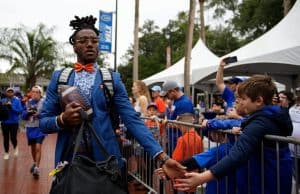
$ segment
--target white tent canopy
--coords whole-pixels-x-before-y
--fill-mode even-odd
[[[300,66],[300,29],[299,25],[300,17],[300,1],[298,0],[290,11],[287,16],[283,18],[280,22],[269,31],[257,39],[244,46],[239,49],[228,54],[225,56],[237,56],[239,61],[236,63],[226,67],[224,71],[224,76],[235,75],[250,75],[258,73],[265,73],[271,75],[278,81],[285,84],[290,87],[295,87],[300,84],[299,82]],[[203,69],[198,69],[194,71],[192,75],[191,84],[201,83],[201,81],[215,77],[216,69],[210,68]]]
[[[191,59],[191,69],[190,67],[191,72],[190,75],[192,76],[194,70],[206,67],[213,65],[215,65],[219,60],[218,56],[214,55],[205,45],[201,39],[195,44],[195,45],[193,49],[192,48]],[[151,84],[163,82],[167,80],[175,80],[177,81],[179,85],[183,86],[184,82],[184,62],[185,58],[180,59],[177,63],[166,69],[154,75],[143,80],[147,85],[151,85]]]
[[[242,47],[226,55],[227,56],[237,56],[239,61],[236,63],[226,67],[224,72],[224,76],[239,75],[245,76],[260,73],[266,73],[274,77],[278,81],[285,84],[289,87],[295,87],[300,85],[300,28],[298,24],[300,20],[300,1],[297,0],[287,16],[269,31],[257,39]],[[200,40],[192,50],[191,69],[191,85],[198,86],[202,85],[205,81],[215,77],[216,72],[220,59],[215,55],[204,45]],[[183,85],[184,77],[184,58],[169,68],[144,80],[147,85],[168,80],[176,80],[181,85]]]

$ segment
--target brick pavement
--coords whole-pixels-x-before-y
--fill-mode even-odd
[[[30,152],[30,148],[27,144],[27,141],[25,132],[18,132],[18,138],[19,156],[14,158],[13,153],[13,149],[11,144],[10,147],[10,156],[9,160],[3,160],[3,155],[4,151],[3,144],[3,137],[0,131],[0,189],[1,187],[0,194],[48,194],[51,184],[51,180],[52,178],[47,175],[53,169],[54,165],[54,151],[56,139],[56,134],[51,134],[46,137],[43,144],[42,149],[42,157],[40,167],[40,178],[37,180],[33,178],[29,171],[32,164],[32,161]],[[129,189],[131,194],[143,194],[148,192],[145,190],[139,191],[138,192],[133,184],[129,184]]]

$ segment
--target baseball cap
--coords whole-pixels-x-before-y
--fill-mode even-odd
[[[237,84],[241,82],[243,82],[243,80],[237,77],[234,77],[232,78],[228,80],[227,79],[227,83],[232,84]]]
[[[158,109],[157,105],[154,103],[150,103],[149,105],[148,103],[147,109],[151,108],[149,107],[153,107],[157,109]]]
[[[6,89],[6,92],[10,91],[14,92],[14,89],[11,87],[10,87]]]
[[[160,92],[161,91],[161,87],[157,85],[156,85],[152,87],[151,90],[152,91],[156,91]]]
[[[177,117],[177,121],[185,122],[189,123],[193,123],[194,121],[194,114],[190,113],[184,113],[182,114]]]
[[[177,88],[179,88],[179,86],[177,82],[171,80],[169,81],[164,82],[164,84],[162,86],[162,90],[160,94],[161,96],[165,96],[168,92],[170,90]]]

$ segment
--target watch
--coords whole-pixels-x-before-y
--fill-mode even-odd
[[[166,153],[161,160],[160,159],[158,165],[159,163],[159,167],[162,167],[169,158],[170,160],[170,158]]]

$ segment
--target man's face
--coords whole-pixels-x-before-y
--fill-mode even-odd
[[[76,34],[74,43],[73,47],[74,51],[77,55],[77,59],[79,63],[86,64],[91,63],[95,63],[99,51],[98,46],[99,40],[96,34],[93,30],[89,29],[85,29],[81,30]]]
[[[229,83],[228,86],[232,91],[236,91],[237,87],[237,84],[233,83]]]
[[[172,89],[168,91],[166,95],[167,98],[171,100],[175,100],[176,98],[176,94],[175,96],[176,93],[174,92],[177,92],[173,89]]]
[[[153,91],[152,89],[151,94],[153,98],[155,98],[160,96],[160,92],[158,91]]]
[[[9,89],[6,93],[6,95],[8,98],[12,98],[14,95],[14,91],[10,90]]]
[[[285,107],[289,107],[289,103],[288,99],[286,95],[282,93],[281,93],[277,96],[279,96],[279,102],[280,106]]]

